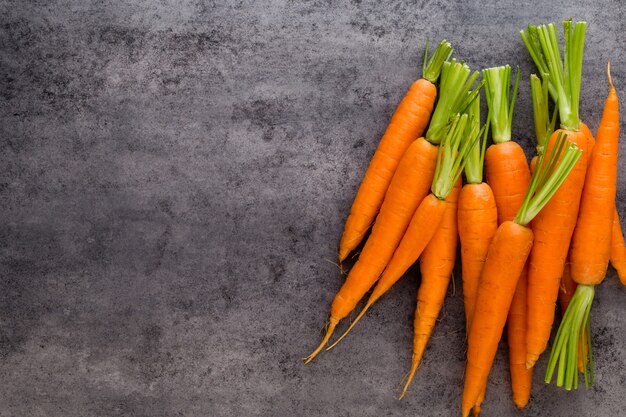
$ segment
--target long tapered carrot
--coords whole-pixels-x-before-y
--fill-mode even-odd
[[[539,26],[534,28],[535,40],[526,44],[533,58],[544,59],[550,79],[558,97],[559,118],[561,127],[552,134],[546,145],[546,153],[551,150],[558,135],[566,134],[570,142],[574,143],[583,151],[583,155],[563,185],[533,222],[533,227],[536,237],[531,253],[528,271],[528,309],[527,332],[527,352],[526,367],[532,367],[547,346],[553,321],[560,280],[577,216],[587,165],[588,140],[584,132],[580,131],[580,119],[578,114],[584,40],[586,22],[577,22],[574,26],[571,20],[566,20],[564,24],[565,42],[565,65],[561,57],[555,25]]]
[[[619,279],[623,285],[626,285],[626,249],[618,212],[616,207],[613,217],[613,221],[610,258],[610,263],[616,271]],[[595,139],[590,129],[585,123],[581,122],[580,129],[587,137],[589,145],[589,153],[592,150],[595,143]]]
[[[437,159],[437,166],[433,181],[431,193],[420,203],[404,235],[382,275],[369,297],[363,309],[340,338],[328,348],[330,349],[342,340],[360,320],[374,303],[391,288],[394,284],[418,258],[435,233],[445,213],[449,197],[462,171],[465,158],[470,149],[469,140],[464,140],[468,117],[466,113],[454,119],[442,144]]]
[[[410,145],[395,173],[370,235],[357,262],[351,270],[347,278],[332,302],[328,327],[322,340],[315,350],[304,361],[308,364],[326,345],[340,320],[346,317],[356,306],[361,299],[377,281],[397,248],[418,206],[427,194],[429,186],[436,174],[438,149],[433,143],[439,144],[447,135],[446,127],[451,114],[458,113],[458,109],[464,109],[479,93],[478,89],[471,94],[467,94],[478,76],[477,72],[472,73],[467,65],[454,59],[443,64],[440,85],[441,94],[425,137],[419,139]]]
[[[610,263],[616,271],[620,280],[623,285],[626,285],[626,249],[622,230],[617,210],[616,208],[613,217],[612,235],[610,259]]]
[[[339,261],[342,262],[352,250],[356,248],[371,225],[382,204],[385,195],[402,156],[413,142],[421,136],[428,123],[435,104],[437,93],[436,83],[439,77],[443,63],[449,58],[452,52],[452,47],[447,41],[443,40],[431,58],[427,60],[427,46],[424,56],[423,78],[414,82],[407,93],[398,106],[385,133],[382,138],[366,172],[358,191],[346,222],[340,243],[339,254]]]
[[[557,379],[557,386],[564,386],[567,390],[578,387],[577,355],[586,329],[587,335],[587,346],[591,348],[589,316],[595,292],[595,286],[602,282],[606,274],[610,256],[617,177],[618,143],[620,126],[618,98],[610,76],[610,63],[607,68],[607,74],[610,87],[592,152],[589,161],[589,166],[580,203],[580,209],[570,248],[571,274],[572,278],[578,285],[562,320],[549,358],[545,381],[550,382],[557,364],[559,368]],[[583,373],[586,387],[593,382],[593,364],[591,349],[587,353],[583,351]]]
[[[422,253],[419,259],[421,275],[421,281],[417,296],[417,302],[415,311],[414,322],[413,353],[410,371],[400,397],[401,400],[406,393],[411,382],[421,362],[427,345],[441,310],[452,272],[455,264],[458,239],[457,218],[458,197],[461,189],[460,178],[446,201],[447,205],[445,211],[437,229],[432,238]]]
[[[506,320],[520,275],[527,260],[533,243],[533,231],[527,226],[561,186],[580,157],[581,153],[574,144],[569,143],[565,138],[560,136],[555,147],[540,158],[534,172],[523,203],[513,221],[505,221],[499,227],[491,243],[481,277],[468,343],[467,363],[462,401],[462,416],[467,417],[472,409],[480,405],[481,398]]]

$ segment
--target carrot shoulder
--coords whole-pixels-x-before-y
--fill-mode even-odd
[[[354,201],[341,238],[339,252],[339,261],[342,262],[352,250],[356,248],[371,225],[382,204],[386,192],[403,155],[411,144],[422,135],[428,123],[435,104],[437,93],[436,82],[439,78],[443,62],[447,60],[452,52],[452,47],[447,41],[443,40],[429,61],[427,61],[427,49],[424,58],[423,77],[412,84],[409,90],[398,106],[389,124],[367,169]]]

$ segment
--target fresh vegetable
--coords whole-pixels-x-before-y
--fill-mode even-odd
[[[609,65],[606,69],[610,88],[589,162],[589,166],[580,203],[580,209],[570,248],[571,273],[572,278],[578,285],[560,325],[551,353],[545,377],[546,383],[551,381],[557,362],[559,366],[557,378],[557,386],[565,386],[566,389],[577,388],[578,382],[577,356],[585,329],[587,333],[587,345],[591,347],[589,316],[595,292],[594,287],[602,282],[605,276],[610,256],[616,186],[619,130],[619,111],[618,98],[611,78]],[[590,348],[588,352],[583,352],[584,378],[586,386],[593,383],[593,360]]]
[[[483,182],[483,170],[486,145],[486,137],[488,130],[486,127],[482,143],[476,143],[468,155],[465,167],[465,174],[467,181],[460,193],[458,203],[458,230],[461,246],[462,278],[467,334],[469,332],[475,301],[476,292],[489,245],[497,228],[497,213],[495,199],[491,188],[488,183]],[[480,121],[480,104],[477,99],[471,108],[474,126],[474,130],[478,129]]]
[[[513,221],[521,207],[530,182],[530,170],[523,150],[517,143],[512,141],[512,117],[519,81],[519,69],[517,73],[512,96],[509,100],[511,67],[507,65],[483,70],[483,76],[486,82],[486,94],[491,116],[490,121],[494,144],[488,148],[486,156],[486,165],[487,181],[492,187],[496,202],[499,225],[506,221]],[[532,371],[525,368],[526,344],[526,332],[519,330],[526,327],[526,269],[518,282],[508,320],[508,330],[509,358],[513,398],[516,405],[521,409],[525,406],[530,396],[530,388],[532,380]]]
[[[580,157],[581,151],[573,144],[568,142],[564,136],[559,135],[554,147],[548,151],[539,159],[523,202],[514,220],[503,222],[499,227],[491,243],[482,273],[476,300],[476,304],[468,341],[468,349],[464,388],[462,402],[462,416],[467,417],[473,407],[480,406],[481,398],[505,323],[517,284],[533,244],[534,234],[527,226],[544,207],[566,179]]]
[[[373,304],[397,282],[411,265],[416,261],[431,240],[444,216],[448,203],[448,199],[462,171],[465,158],[471,148],[470,141],[466,139],[467,114],[454,117],[446,136],[440,147],[435,174],[433,180],[431,193],[423,200],[415,212],[405,234],[393,255],[380,279],[372,292],[365,306],[346,331],[329,349],[341,341],[360,320]]]
[[[549,76],[550,84],[556,91],[558,98],[557,104],[559,111],[560,129],[554,131],[546,144],[546,152],[551,152],[558,136],[566,135],[569,141],[577,145],[583,154],[570,174],[551,200],[533,221],[533,229],[536,237],[530,256],[528,272],[528,290],[527,348],[526,367],[531,368],[547,346],[553,321],[560,280],[577,216],[587,165],[588,139],[581,130],[578,110],[582,70],[583,51],[586,23],[581,21],[573,25],[571,20],[566,20],[564,24],[565,58],[561,59],[556,28],[553,23],[536,27],[532,32],[536,35],[536,39],[526,43],[535,62],[544,60],[545,71],[540,68],[543,77]]]
[[[479,92],[467,94],[478,76],[477,72],[472,73],[466,64],[453,60],[443,64],[440,85],[440,96],[425,138],[420,138],[409,146],[394,175],[370,235],[357,262],[351,270],[345,282],[333,300],[328,327],[320,345],[306,358],[305,363],[310,362],[326,345],[339,321],[347,316],[381,276],[406,231],[417,208],[426,195],[439,165],[437,157],[438,148],[432,144],[439,144],[446,135],[446,127],[451,115],[467,107]]]
[[[400,400],[405,395],[412,380],[421,362],[428,342],[440,313],[456,260],[456,252],[458,240],[457,223],[457,207],[458,199],[461,188],[461,179],[459,178],[450,194],[446,200],[447,205],[440,223],[435,233],[419,258],[421,275],[421,281],[417,296],[417,301],[414,319],[414,327],[413,350],[411,368],[401,395]]]
[[[452,45],[443,39],[429,61],[427,58],[428,44],[425,49],[423,67],[423,78],[414,82],[396,110],[387,129],[382,138],[366,172],[363,180],[354,201],[341,238],[339,252],[339,262],[345,260],[349,253],[357,247],[366,233],[380,209],[386,192],[402,157],[410,145],[421,136],[429,122],[434,106],[437,94],[437,89],[435,85],[440,75],[443,64],[453,52]]]

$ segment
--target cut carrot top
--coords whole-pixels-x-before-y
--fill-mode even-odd
[[[470,69],[465,63],[454,60],[444,62],[441,72],[439,88],[439,100],[433,113],[428,130],[425,137],[429,142],[436,145],[440,144],[444,137],[446,136],[448,123],[451,117],[455,114],[463,112],[475,96],[479,94],[479,88],[476,88],[471,94],[467,94],[480,73],[476,71],[472,74]]]
[[[428,41],[426,42],[426,46],[424,52],[422,72],[422,77],[434,84],[439,77],[442,69],[443,63],[447,61],[451,56],[453,52],[452,45],[445,39],[441,41],[436,50],[428,61]]]
[[[538,68],[542,77],[549,74],[549,90],[559,109],[561,128],[577,132],[580,124],[579,111],[579,103],[586,22],[579,22],[573,24],[571,18],[563,22],[565,46],[564,51],[564,60],[561,56],[558,37],[555,24],[551,23],[547,25],[535,26],[529,25],[527,35],[523,30],[520,34],[531,56]]]
[[[544,151],[547,142],[554,130],[558,108],[555,105],[551,119],[549,113],[549,102],[548,98],[549,92],[549,77],[545,76],[542,81],[536,74],[531,74],[530,78],[533,109],[536,138],[537,143],[536,150],[538,155],[542,155]]]
[[[490,111],[490,116],[489,120],[491,127],[493,141],[497,144],[510,141],[512,134],[512,118],[519,82],[519,70],[516,71],[516,78],[512,96],[510,96],[510,83],[511,67],[508,65],[486,69],[482,71],[485,82],[485,92],[486,98]]]
[[[465,175],[469,184],[479,184],[483,182],[483,171],[488,129],[488,122],[481,130],[480,123],[480,95],[470,105],[467,110],[469,118],[468,133],[470,138],[478,138],[481,131],[485,133],[482,141],[476,140],[469,152],[466,159],[465,166]]]

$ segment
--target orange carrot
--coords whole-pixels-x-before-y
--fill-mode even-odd
[[[441,94],[424,140],[420,139],[411,144],[403,157],[394,175],[369,238],[366,243],[360,256],[332,303],[329,322],[326,332],[320,344],[306,359],[305,363],[310,362],[326,345],[339,321],[347,316],[356,306],[359,301],[376,282],[387,265],[409,225],[410,221],[418,206],[428,192],[428,186],[435,176],[438,165],[437,154],[438,150],[434,143],[439,144],[447,132],[446,125],[441,126],[442,120],[448,121],[451,115],[466,107],[479,92],[467,93],[478,76],[477,72],[472,73],[466,64],[453,60],[443,64],[440,86]]]
[[[530,256],[528,272],[528,290],[527,351],[526,366],[530,369],[547,346],[554,317],[555,304],[558,297],[559,284],[573,231],[575,226],[586,171],[588,142],[587,138],[580,128],[578,112],[584,38],[586,23],[581,21],[573,25],[571,20],[566,20],[564,24],[565,42],[565,66],[561,58],[555,25],[534,27],[534,33],[539,39],[534,43],[525,43],[534,59],[543,52],[551,83],[557,92],[559,113],[561,128],[552,134],[546,146],[546,152],[550,152],[558,135],[566,135],[569,141],[576,144],[583,152],[583,156],[579,159],[577,165],[542,212],[535,218],[532,224],[536,237]]]
[[[496,203],[491,187],[483,179],[483,167],[484,163],[487,129],[485,129],[485,137],[482,144],[477,143],[468,156],[465,168],[467,183],[463,187],[460,193],[458,203],[458,230],[461,246],[462,278],[467,334],[469,332],[475,301],[475,296],[483,265],[485,261],[489,245],[497,228],[497,216]],[[472,109],[475,123],[474,130],[476,130],[480,120],[480,102],[476,99]]]
[[[385,195],[402,156],[413,142],[422,135],[429,121],[435,102],[437,94],[436,82],[440,75],[443,62],[447,60],[452,53],[452,47],[447,41],[443,40],[432,57],[427,62],[427,44],[424,59],[423,78],[414,82],[396,110],[386,131],[381,140],[362,181],[348,217],[340,243],[339,258],[340,263],[356,248],[371,225],[382,204]]]
[[[483,269],[476,300],[476,304],[468,341],[467,363],[462,402],[462,417],[468,416],[471,409],[480,407],[483,392],[519,279],[533,244],[533,231],[527,226],[550,199],[565,180],[579,158],[581,153],[574,144],[566,144],[567,140],[560,136],[555,148],[542,156],[538,162],[538,166],[533,175],[522,205],[516,216],[514,221],[505,221],[499,226],[491,243]]]
[[[571,270],[571,277],[578,285],[560,325],[551,353],[545,378],[546,382],[550,382],[557,363],[559,367],[557,386],[564,386],[568,390],[578,385],[578,370],[576,366],[576,358],[585,330],[587,331],[587,346],[591,347],[590,336],[589,316],[595,292],[595,286],[601,283],[605,276],[610,257],[616,187],[619,131],[620,126],[618,98],[611,79],[609,64],[607,73],[610,89],[605,104],[595,143],[589,161],[589,166],[580,203],[580,209],[570,248]],[[590,351],[583,353],[584,377],[586,386],[593,382],[593,362]],[[587,374],[587,364],[590,369],[590,379]]]
[[[457,222],[457,207],[458,199],[461,188],[461,182],[459,178],[454,188],[446,200],[447,204],[442,218],[436,231],[419,258],[421,275],[421,281],[417,296],[417,301],[414,319],[413,353],[410,372],[400,397],[400,400],[405,395],[412,380],[421,362],[424,352],[433,330],[442,307],[446,292],[448,288],[451,274],[455,264],[458,239]]]
[[[486,81],[486,89],[491,118],[491,125],[494,144],[487,149],[486,162],[487,181],[493,189],[498,213],[498,224],[513,220],[523,203],[530,181],[530,173],[529,166],[522,148],[515,142],[511,141],[512,115],[519,79],[519,70],[517,73],[513,95],[509,106],[509,96],[511,67],[507,66],[483,70],[483,76]],[[508,338],[511,381],[514,402],[519,408],[523,408],[529,399],[532,379],[532,371],[526,369],[524,365],[519,363],[521,355],[525,358],[526,350],[526,275],[524,270],[514,295],[512,309],[508,319]]]
[[[623,285],[626,285],[626,249],[624,239],[617,209],[616,208],[613,216],[612,237],[610,260],[611,264],[616,271],[620,280]]]
[[[452,190],[463,169],[463,163],[470,148],[468,140],[462,140],[466,134],[468,115],[464,115],[455,117],[440,149],[437,161],[437,168],[433,180],[432,191],[419,205],[402,239],[378,282],[371,293],[365,306],[346,331],[329,349],[341,341],[360,320],[373,304],[384,294],[388,291],[391,287],[419,257],[435,233],[444,216]]]

